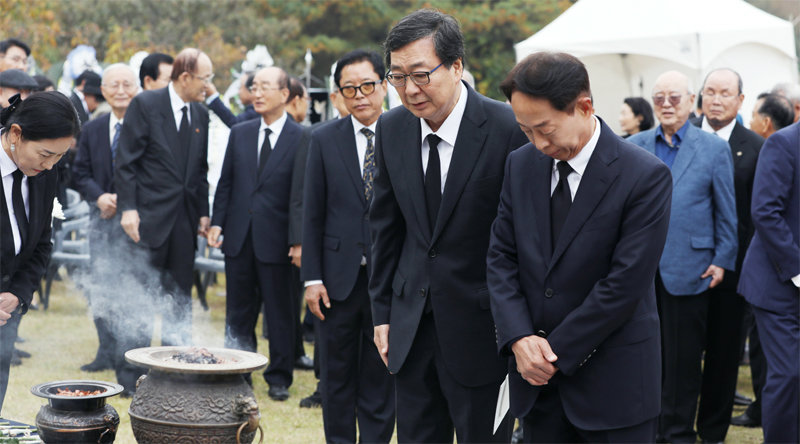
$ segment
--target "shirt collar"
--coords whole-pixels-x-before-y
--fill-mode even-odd
[[[351,115],[351,121],[353,126],[354,132],[354,133],[357,137],[363,128],[369,128],[373,133],[374,134],[376,130],[377,124],[377,120],[371,124],[372,125],[367,126],[363,124]]]
[[[184,106],[188,106],[188,103],[184,102],[181,98],[177,93],[172,82],[168,83],[168,89],[170,101],[173,113],[173,114],[177,114],[181,112],[181,111]]]
[[[582,177],[599,139],[601,129],[601,125],[596,116],[593,116],[595,127],[591,137],[574,158],[567,161],[571,168]],[[553,162],[553,168],[556,169],[556,162]]]
[[[278,119],[268,126],[264,121],[263,116],[260,120],[261,124],[260,122],[259,134],[267,128],[269,128],[272,133],[279,134],[282,130],[287,120],[288,113],[284,112]]]
[[[113,129],[117,123],[123,124],[123,119],[118,119],[113,112],[109,113],[110,119],[110,128]]]
[[[732,119],[727,125],[718,130],[714,130],[708,122],[707,118],[703,117],[701,127],[702,130],[712,134],[715,133],[724,140],[729,141],[731,135],[734,128],[736,124],[736,119]]]
[[[465,85],[461,82],[461,90],[459,98],[453,109],[446,119],[437,131],[433,131],[424,119],[420,118],[421,126],[421,132],[422,142],[430,134],[435,134],[454,148],[460,126],[466,106],[468,92]]]
[[[674,143],[670,147],[678,147],[683,139],[687,130],[689,125],[691,125],[688,119],[683,125],[673,136]],[[663,132],[662,125],[659,124],[656,130],[656,140],[660,139],[666,144],[667,142]]]

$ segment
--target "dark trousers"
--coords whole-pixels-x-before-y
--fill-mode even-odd
[[[800,434],[798,424],[800,417],[800,320],[798,313],[786,314],[773,312],[752,306],[767,364],[767,372],[766,383],[762,391],[762,424],[765,443],[800,443]]]
[[[749,304],[746,305],[743,325],[743,329],[749,342],[749,360],[750,364],[752,385],[754,393],[754,401],[747,406],[746,411],[747,416],[760,423],[762,418],[761,405],[761,394],[766,381],[767,366],[752,308]]]
[[[321,373],[320,384],[325,435],[328,443],[353,443],[357,442],[388,443],[393,435],[395,419],[395,391],[394,378],[383,363],[373,341],[374,331],[367,285],[366,267],[361,267],[356,284],[351,294],[343,301],[332,300],[330,309],[322,308],[326,320],[318,322],[320,332],[317,347],[319,351]],[[360,437],[356,439],[356,421]]]
[[[584,442],[599,443],[642,443],[653,442],[655,438],[657,425],[657,418],[653,418],[640,424],[624,428],[605,430],[587,430],[579,429],[570,422],[564,411],[557,384],[545,386],[540,392],[531,411],[522,419],[523,427],[523,443],[580,443]]]
[[[743,297],[736,293],[734,283],[738,283],[738,274],[726,271],[723,283],[707,291],[709,302],[707,321],[705,350],[700,397],[697,415],[697,432],[701,439],[709,441],[724,441],[728,430],[733,409],[740,358],[740,344],[738,340],[741,336],[742,320],[746,303]]]
[[[193,273],[196,239],[196,231],[197,221],[190,221],[182,206],[174,226],[164,245],[150,250],[151,256],[151,263],[160,274],[160,291],[156,290],[156,294],[161,294],[162,324],[162,345],[168,346],[175,345],[188,345],[192,343],[192,314],[191,293],[193,282]]]
[[[257,348],[255,329],[262,304],[266,305],[265,315],[268,327],[270,363],[264,373],[265,380],[268,384],[288,387],[292,384],[294,359],[296,311],[293,307],[297,304],[291,289],[292,281],[291,263],[281,264],[269,264],[258,261],[253,250],[252,235],[248,233],[241,250],[237,256],[225,256],[226,282],[226,325],[225,346],[254,352]]]
[[[438,341],[433,313],[425,313],[422,317],[409,353],[400,371],[396,374],[397,418],[398,443],[452,443],[454,430],[459,443],[474,443],[509,442],[512,431],[511,415],[507,415],[497,432],[493,434],[495,405],[502,379],[480,387],[468,387],[459,383],[447,369]]]
[[[698,397],[701,391],[702,379],[701,361],[705,343],[707,322],[709,310],[709,292],[687,296],[676,296],[668,293],[659,276],[656,281],[656,292],[661,324],[663,380],[662,391],[662,408],[659,419],[657,440],[676,443],[694,443],[696,439],[694,423]],[[729,338],[733,342],[739,343],[735,338]]]
[[[9,380],[11,358],[13,354],[14,346],[21,317],[18,309],[12,312],[11,318],[7,321],[5,325],[0,326],[0,414],[2,414],[2,409],[3,403],[6,393]]]

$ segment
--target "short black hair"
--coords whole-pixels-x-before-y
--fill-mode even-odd
[[[773,127],[776,131],[792,124],[794,120],[794,111],[792,103],[786,98],[778,94],[770,93],[763,93],[758,96],[758,100],[764,99],[756,113],[769,117],[772,121]]]
[[[252,87],[255,74],[255,72],[251,72],[246,74],[245,85],[245,87],[249,89],[250,88]]]
[[[334,73],[334,81],[336,86],[340,87],[341,74],[342,70],[345,66],[366,61],[370,62],[372,64],[374,72],[378,75],[380,81],[384,80],[386,72],[385,66],[380,55],[376,52],[362,49],[358,49],[344,54],[336,63],[336,67]]]
[[[33,79],[37,82],[38,86],[37,91],[43,91],[49,87],[55,87],[53,82],[46,76],[41,74],[33,75]]]
[[[287,104],[291,102],[295,97],[300,97],[304,96],[305,92],[305,87],[300,79],[294,76],[290,76],[288,84],[289,95],[286,101]]]
[[[652,107],[647,100],[641,97],[629,97],[624,99],[624,103],[630,107],[635,117],[636,116],[641,116],[642,118],[639,125],[639,131],[645,131],[653,127],[654,123],[654,119]]]
[[[68,137],[76,137],[80,130],[80,122],[76,111],[70,100],[63,94],[57,91],[35,92],[26,99],[15,103],[16,96],[12,96],[11,100],[12,104],[0,112],[0,124],[4,128],[9,128],[14,124],[19,125],[22,131],[22,137],[28,140],[35,141]]]
[[[9,48],[14,47],[18,47],[22,49],[26,54],[26,56],[30,56],[31,51],[29,46],[25,43],[15,38],[9,38],[0,42],[0,54],[5,54]]]
[[[736,71],[730,68],[718,68],[709,72],[704,79],[703,84],[701,88],[701,93],[704,88],[708,78],[713,73],[721,71],[728,71],[734,74],[737,78],[738,94],[742,94],[743,88],[743,81],[741,75]],[[702,107],[702,102],[703,101],[699,100],[699,107]],[[701,96],[702,94],[697,95]]]
[[[145,76],[148,76],[155,80],[159,77],[159,68],[161,64],[165,64],[172,65],[174,62],[174,58],[168,54],[160,53],[151,53],[143,59],[140,67],[139,78],[141,86],[144,87]]]
[[[500,89],[510,101],[513,91],[518,91],[534,98],[546,99],[555,110],[571,113],[571,108],[582,94],[591,97],[591,91],[588,73],[583,63],[575,57],[565,53],[539,52],[527,56],[514,67],[500,85]]]
[[[389,32],[384,44],[386,66],[391,67],[391,52],[399,49],[409,44],[428,37],[433,39],[436,54],[445,67],[450,68],[456,60],[461,59],[463,65],[465,57],[464,38],[458,22],[454,17],[432,9],[420,9],[408,15],[399,21]]]

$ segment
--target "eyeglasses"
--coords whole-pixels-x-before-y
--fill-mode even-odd
[[[683,94],[672,94],[668,96],[662,95],[657,95],[652,97],[654,105],[660,107],[664,105],[666,98],[672,106],[675,107],[682,101]]]
[[[193,78],[202,80],[205,83],[211,83],[214,77],[214,74],[210,74],[210,75],[205,77],[197,76],[193,74],[190,74]]]
[[[355,98],[359,90],[365,97],[371,94],[375,91],[377,82],[373,81],[370,82],[365,82],[360,85],[356,86],[348,86],[340,87],[339,89],[345,98]]]
[[[712,102],[715,98],[719,98],[721,100],[727,100],[737,96],[736,94],[733,94],[727,91],[719,92],[721,93],[716,93],[711,90],[705,90],[700,93],[704,99],[712,100]]]
[[[430,75],[444,64],[442,62],[430,71],[418,71],[407,74],[402,74],[388,73],[386,76],[389,81],[393,86],[400,87],[404,87],[406,84],[406,78],[411,78],[414,84],[420,86],[425,85],[430,83]]]
[[[101,85],[105,88],[107,88],[112,91],[117,91],[120,87],[126,91],[131,91],[138,87],[135,83],[127,82],[115,82],[110,84],[104,83]]]
[[[274,91],[280,90],[283,88],[277,87],[266,86],[258,85],[254,85],[250,87],[247,90],[254,94],[261,93],[261,92]]]

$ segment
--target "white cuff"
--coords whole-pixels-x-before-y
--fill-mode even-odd
[[[309,281],[305,281],[304,287],[306,287],[306,288],[313,285],[322,285],[324,281],[320,280],[311,280]]]
[[[791,278],[793,283],[796,287],[800,287],[800,274],[799,274]]]
[[[207,104],[205,105],[210,105],[214,100],[220,96],[221,95],[217,92],[208,97],[205,102]]]

